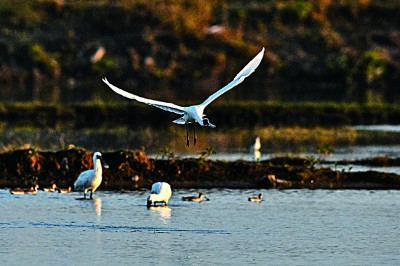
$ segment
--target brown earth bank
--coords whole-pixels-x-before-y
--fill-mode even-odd
[[[108,190],[125,190],[148,189],[153,182],[162,181],[169,182],[173,188],[235,188],[239,189],[252,188],[280,188],[284,189],[297,188],[326,189],[400,189],[400,175],[373,171],[361,172],[336,171],[326,168],[316,168],[314,162],[309,159],[285,157],[262,161],[257,163],[246,161],[219,161],[209,160],[206,155],[198,158],[179,159],[175,158],[167,159],[153,159],[146,156],[144,152],[137,150],[122,150],[111,152],[104,152],[103,157],[110,167],[103,170],[103,181],[99,189]],[[46,187],[55,184],[61,188],[72,186],[79,174],[83,171],[93,167],[92,152],[77,147],[56,152],[45,152],[32,149],[17,150],[0,154],[0,188],[30,187],[37,184],[41,187]],[[396,160],[377,158],[367,163],[391,162],[391,166]]]

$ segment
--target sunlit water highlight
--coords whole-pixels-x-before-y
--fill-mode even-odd
[[[210,201],[200,203],[180,201],[182,196],[198,194],[198,190],[174,190],[169,207],[146,208],[145,203],[148,191],[117,192],[97,191],[94,200],[75,200],[83,196],[76,192],[65,194],[40,192],[36,195],[11,195],[8,190],[0,190],[0,238],[2,245],[0,256],[0,265],[19,265],[28,263],[32,265],[111,265],[247,265],[251,264],[262,265],[399,265],[400,261],[400,190],[369,191],[363,190],[247,190],[211,189],[201,191],[209,197]],[[247,197],[257,195],[261,191],[266,201],[256,203],[247,201]]]

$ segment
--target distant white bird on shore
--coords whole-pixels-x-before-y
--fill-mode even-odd
[[[172,191],[170,186],[168,183],[164,182],[157,182],[152,185],[152,187],[150,192],[150,196],[147,199],[147,208],[151,207],[151,205],[156,206],[156,203],[164,203],[165,206],[169,205],[168,204],[168,202],[172,195]]]
[[[261,156],[261,150],[260,152],[261,146],[261,142],[259,137],[256,137],[255,142],[251,147],[250,150],[251,154],[252,152],[254,156],[254,161],[257,162],[260,160]]]
[[[74,190],[83,190],[84,192],[84,199],[86,199],[86,194],[89,190],[90,192],[90,199],[93,199],[92,196],[95,191],[100,185],[102,181],[102,164],[104,168],[108,168],[108,166],[102,158],[102,154],[99,152],[95,152],[93,155],[93,159],[94,169],[87,170],[81,173],[77,179],[74,184]]]
[[[184,116],[173,121],[173,123],[181,124],[185,124],[186,128],[186,146],[189,146],[189,139],[188,124],[193,123],[194,141],[195,146],[197,138],[196,136],[195,125],[196,122],[203,126],[207,126],[215,129],[215,125],[211,124],[209,120],[204,114],[204,110],[210,103],[223,94],[239,84],[247,77],[252,74],[259,65],[263,57],[265,48],[263,48],[236,76],[231,82],[207,98],[203,103],[196,105],[184,107],[171,103],[148,99],[136,95],[125,91],[113,85],[105,78],[102,79],[113,91],[127,98],[131,99],[171,112]]]

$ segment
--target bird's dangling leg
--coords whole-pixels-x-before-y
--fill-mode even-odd
[[[185,125],[187,136],[186,134],[187,138],[186,146],[189,147],[189,135],[187,123],[185,123]]]
[[[193,127],[194,137],[194,145],[196,145],[197,138],[196,133],[195,123],[193,123]]]

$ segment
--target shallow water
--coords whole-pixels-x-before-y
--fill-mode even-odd
[[[198,194],[196,190],[174,190],[169,207],[146,208],[144,204],[149,191],[116,192],[96,191],[94,200],[76,200],[83,196],[76,192],[65,194],[40,192],[36,195],[13,196],[6,190],[0,190],[0,238],[2,245],[0,256],[0,265],[19,265],[28,263],[32,265],[64,265],[68,264],[115,265],[247,265],[251,264],[266,265],[400,265],[400,190],[368,191],[362,190],[247,190],[211,189],[203,191],[211,200],[200,203],[180,201],[182,196]],[[247,201],[247,197],[257,195],[260,191],[264,194],[265,202],[255,203]]]
[[[232,160],[242,159],[247,160],[253,160],[254,154],[250,153],[250,148],[254,143],[255,136],[262,133],[262,129],[247,129],[235,128],[227,130],[218,129],[212,130],[200,127],[197,130],[198,139],[196,145],[192,144],[192,135],[190,135],[191,140],[190,147],[186,147],[186,133],[184,127],[173,125],[167,128],[133,128],[123,125],[89,129],[68,127],[43,128],[31,127],[18,127],[0,124],[0,151],[5,151],[29,147],[34,147],[40,150],[53,151],[59,151],[71,144],[93,151],[110,151],[130,149],[142,149],[149,155],[153,157],[161,157],[172,152],[174,156],[183,157],[197,157],[205,148],[212,147],[217,153],[212,158]],[[351,140],[353,135],[348,136],[347,142],[341,138],[327,140],[328,144],[333,141],[332,147],[333,151],[328,159],[337,160],[347,160],[365,158],[376,156],[398,156],[400,149],[400,144],[398,140],[400,126],[389,126],[358,126],[353,128],[360,132],[367,132],[360,135],[369,140]],[[271,136],[264,139],[261,135],[261,159],[268,159],[275,156],[284,156],[290,154],[296,155],[300,154],[311,155],[319,145],[326,144],[324,141],[308,140],[303,136],[305,142],[293,141],[290,136],[285,140],[274,142]],[[374,139],[375,135],[369,136],[370,131],[384,133],[384,137],[380,136],[379,139]],[[341,135],[339,130],[336,135]],[[300,131],[300,135],[305,133]]]

